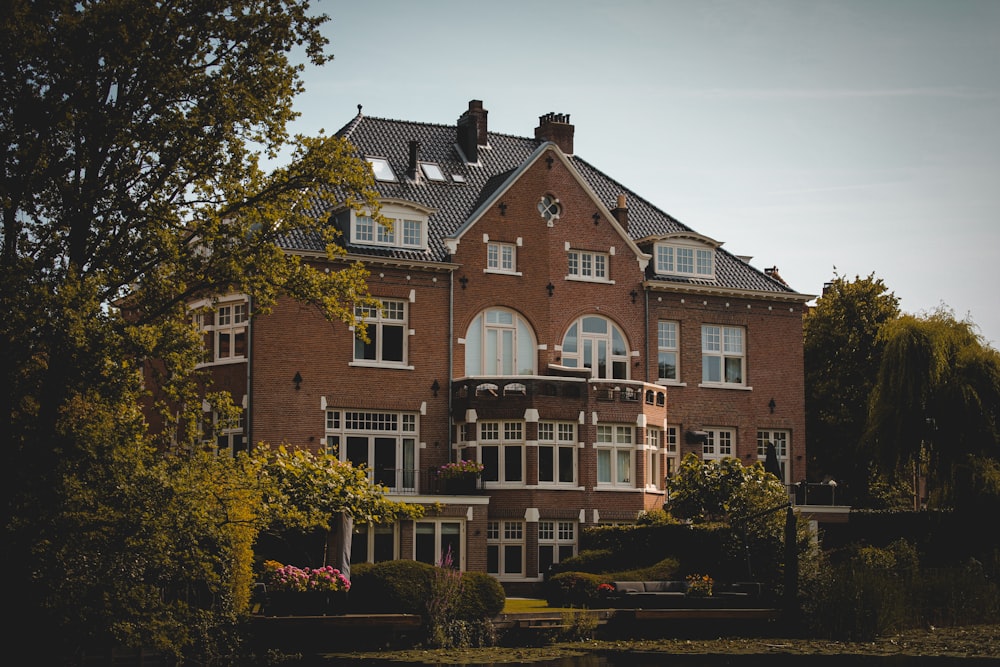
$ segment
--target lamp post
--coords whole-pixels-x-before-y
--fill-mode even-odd
[[[828,480],[828,485],[831,490],[831,505],[836,506],[835,496],[835,492],[837,487],[837,482],[833,479]]]

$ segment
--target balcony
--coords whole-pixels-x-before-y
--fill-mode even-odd
[[[631,404],[637,412],[666,411],[666,387],[640,381],[591,379],[589,370],[577,371],[573,369],[574,373],[562,375],[494,377],[468,377],[454,380],[451,385],[453,414],[460,418],[469,409],[489,413],[492,408],[512,412],[532,408],[559,406],[579,410],[596,410],[608,403]]]
[[[430,468],[422,470],[412,469],[394,469],[389,468],[368,472],[373,482],[384,485],[392,495],[468,495],[481,493],[483,488],[482,478],[476,475],[460,478],[445,479],[440,476],[437,468]]]

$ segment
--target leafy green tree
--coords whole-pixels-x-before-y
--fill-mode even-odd
[[[320,28],[327,17],[311,14],[308,0],[9,0],[0,12],[0,241],[0,429],[4,467],[0,488],[2,562],[7,565],[8,597],[18,602],[5,647],[13,654],[41,628],[58,640],[32,645],[32,650],[63,654],[37,658],[55,664],[83,644],[110,640],[189,648],[240,611],[248,561],[238,560],[264,517],[252,509],[260,490],[249,470],[197,457],[199,390],[191,372],[200,356],[200,343],[184,306],[192,297],[237,289],[251,295],[254,313],[265,312],[281,294],[312,304],[330,319],[353,320],[353,303],[370,303],[363,266],[342,261],[332,229],[309,211],[334,205],[376,207],[370,171],[347,143],[332,137],[290,137],[286,129],[303,82],[290,54],[295,48],[317,66],[329,60]],[[324,239],[338,270],[327,273],[280,248],[291,232]],[[153,383],[159,390],[168,437],[156,442],[139,406]],[[290,155],[287,166],[264,173],[260,156]],[[169,443],[188,455],[164,459],[156,446]]]
[[[898,298],[888,289],[883,281],[872,275],[851,280],[837,274],[825,287],[822,294],[804,319],[804,353],[806,408],[806,427],[809,440],[809,472],[812,479],[831,477],[852,490],[856,500],[861,500],[868,485],[870,457],[862,446],[868,414],[870,396],[882,357],[883,343],[879,336],[882,328],[899,316]]]
[[[880,337],[885,350],[873,390],[867,436],[885,471],[894,473],[901,470],[910,476],[915,465],[928,477],[939,504],[951,505],[956,490],[952,478],[955,466],[977,456],[1000,459],[1000,353],[986,345],[970,321],[957,321],[949,310],[941,308],[925,317],[904,316],[884,327]]]

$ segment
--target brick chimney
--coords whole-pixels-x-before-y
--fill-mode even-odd
[[[627,231],[629,222],[628,217],[628,210],[626,198],[626,195],[623,193],[618,195],[616,207],[611,211],[618,223]]]
[[[484,109],[482,101],[478,100],[470,100],[468,108],[457,121],[457,142],[468,162],[473,163],[478,161],[478,146],[484,146],[488,144],[487,133],[487,117],[488,111]]]
[[[571,117],[567,114],[550,113],[539,117],[539,126],[535,128],[535,138],[544,141],[552,141],[565,153],[569,155],[573,154],[574,127],[569,121]]]
[[[407,177],[414,181],[417,177],[417,168],[419,156],[419,142],[415,140],[410,140],[408,144],[409,152],[409,157],[407,171]]]

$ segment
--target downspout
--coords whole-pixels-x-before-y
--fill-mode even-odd
[[[448,323],[448,376],[446,380],[445,389],[448,395],[447,402],[447,406],[448,414],[447,418],[448,428],[447,442],[448,452],[448,461],[451,462],[453,454],[453,436],[454,422],[452,412],[452,400],[451,383],[453,375],[453,358],[454,354],[453,345],[454,338],[453,334],[454,324],[454,268],[449,273],[449,300]]]
[[[643,290],[644,300],[644,325],[645,347],[645,353],[647,356],[645,362],[644,381],[648,384],[650,380],[649,375],[649,365],[650,367],[648,356],[650,354],[649,337],[649,290],[645,286]]]
[[[252,383],[253,347],[252,343],[253,337],[253,326],[254,316],[253,299],[252,295],[248,295],[247,340],[246,394],[247,400],[245,419],[246,431],[246,440],[245,445],[249,454],[254,450],[252,436],[253,421],[252,402]]]

